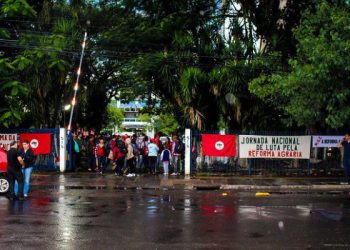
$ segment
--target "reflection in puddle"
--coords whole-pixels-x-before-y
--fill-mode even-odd
[[[217,192],[212,192],[214,193],[208,193],[208,195],[207,196],[202,198],[201,200],[201,204],[200,209],[202,213],[201,215],[204,217],[219,216],[231,217],[234,215],[236,208],[235,210],[235,205],[233,201],[229,198],[227,193],[225,196]]]
[[[273,197],[263,201],[229,191],[224,193],[220,191],[155,190],[130,190],[122,191],[114,189],[100,190],[71,190],[67,188],[63,191],[58,190],[42,192],[36,189],[27,203],[13,203],[10,207],[7,199],[0,198],[0,235],[8,229],[17,232],[23,231],[21,237],[32,241],[34,235],[40,233],[37,242],[46,249],[90,249],[107,249],[114,244],[138,244],[143,247],[146,240],[153,243],[143,248],[152,249],[163,248],[169,244],[171,249],[236,249],[250,242],[261,249],[272,249],[270,242],[276,244],[277,239],[282,242],[283,246],[279,245],[274,249],[281,249],[292,242],[294,248],[299,249],[310,244],[313,248],[318,249],[326,243],[328,247],[334,242],[347,242],[348,237],[350,206],[346,199],[331,201],[321,198],[315,202],[308,197],[301,199],[290,199],[286,196]],[[327,242],[320,235],[326,235],[333,242]],[[0,247],[2,242],[5,237],[0,237]],[[310,239],[316,243],[310,243]]]
[[[296,208],[298,212],[299,215],[305,217],[311,216],[310,215],[311,207],[310,205],[306,206],[297,205]]]
[[[333,211],[326,209],[313,209],[309,212],[313,215],[317,216],[321,216],[323,218],[335,221],[340,221],[343,217],[343,212],[341,211]]]

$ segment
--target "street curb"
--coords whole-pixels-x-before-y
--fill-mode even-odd
[[[172,190],[232,190],[246,192],[262,191],[263,192],[326,192],[350,192],[350,185],[339,185],[341,179],[321,179],[317,179],[314,183],[306,181],[298,182],[295,183],[292,179],[280,178],[276,178],[276,181],[270,183],[265,181],[264,178],[239,178],[245,181],[241,184],[237,183],[229,185],[228,180],[232,180],[232,178],[186,178],[188,177],[180,178],[165,177],[153,178],[138,176],[135,178],[114,178],[114,175],[95,176],[90,173],[84,174],[68,174],[67,178],[59,179],[67,174],[63,174],[56,175],[44,173],[37,173],[33,175],[32,186],[39,188],[45,188],[57,190],[63,189],[72,190],[76,189],[93,190],[109,189],[122,190],[163,190],[167,189]]]
[[[301,191],[308,192],[350,192],[350,185],[292,185],[270,186],[244,185],[211,185],[187,183],[183,183],[181,184],[177,183],[172,185],[136,185],[138,184],[130,185],[122,185],[118,184],[106,185],[88,185],[84,184],[80,185],[69,184],[63,185],[53,185],[31,184],[36,189],[40,189],[67,190],[103,190],[107,189],[122,190],[159,190],[163,189],[176,190],[232,190],[244,192],[258,191],[275,192],[297,192]]]

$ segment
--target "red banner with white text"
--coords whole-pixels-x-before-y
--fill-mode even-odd
[[[202,151],[203,155],[212,156],[223,156],[228,157],[235,156],[237,155],[236,146],[236,135],[228,135],[206,134],[202,134]]]
[[[22,144],[23,141],[26,140],[29,142],[30,148],[32,148],[34,152],[35,155],[42,154],[50,154],[51,150],[51,134],[47,133],[43,134],[44,133],[22,133],[24,134],[20,134],[20,143]]]

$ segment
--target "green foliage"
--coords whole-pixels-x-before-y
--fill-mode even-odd
[[[22,113],[17,110],[19,109],[12,108],[14,107],[19,108],[15,106],[17,105],[13,105],[13,107],[12,107],[8,109],[1,109],[0,112],[1,116],[0,117],[0,122],[4,127],[8,127],[12,125],[18,126],[22,120],[23,113],[22,115]]]
[[[25,16],[23,17],[31,16],[35,16],[36,14],[35,10],[24,0],[4,0],[4,1],[0,7],[0,17],[12,17]]]
[[[0,28],[0,38],[10,38],[10,34],[6,29]]]
[[[227,130],[228,128],[226,123],[221,116],[220,119],[218,122],[217,126],[219,130]]]
[[[141,121],[145,122],[152,123],[152,117],[151,115],[147,113],[142,113],[144,114],[139,115],[138,119]]]
[[[290,125],[294,123],[300,126],[305,125],[308,127],[323,127],[340,128],[349,124],[350,116],[349,102],[350,98],[350,68],[349,64],[350,58],[350,12],[342,7],[335,4],[330,4],[326,1],[322,1],[313,8],[305,11],[300,25],[294,30],[294,34],[298,42],[297,49],[297,58],[289,60],[290,72],[279,73],[275,73],[270,76],[266,75],[262,75],[251,82],[249,89],[253,93],[265,100],[273,100],[274,105],[286,113],[289,119],[285,121]]]
[[[58,33],[47,36],[43,36],[23,35],[20,41],[21,44],[36,43],[36,48],[24,50],[22,55],[18,56],[16,62],[18,63],[18,67],[23,69],[22,80],[27,83],[27,86],[30,90],[30,96],[27,100],[31,112],[37,119],[33,122],[37,126],[46,126],[53,127],[58,123],[58,119],[60,107],[64,104],[62,100],[69,90],[69,80],[72,81],[74,80],[67,78],[72,69],[72,64],[71,59],[65,56],[62,52],[77,44],[77,34],[74,30],[74,25],[61,25],[67,21],[60,21],[53,24],[52,30]],[[61,35],[63,31],[68,37]]]
[[[191,102],[192,98],[196,98],[197,95],[201,84],[205,83],[206,79],[206,76],[204,72],[199,68],[192,67],[188,67],[183,71],[180,79],[181,89],[181,94],[183,98],[187,103]]]
[[[112,129],[116,127],[120,128],[124,118],[124,114],[122,110],[111,105],[108,105],[107,108],[107,122],[106,120],[107,126],[108,128],[112,128]]]
[[[0,87],[0,91],[5,92],[3,93],[9,92],[11,96],[17,96],[21,93],[22,94],[26,94],[28,93],[28,89],[21,83],[17,81],[10,81],[5,83]]]
[[[138,120],[144,122],[146,122],[147,123],[146,130],[152,130],[155,126],[154,122],[155,122],[152,115],[148,113],[143,113],[139,115]]]
[[[87,1],[46,1],[5,0],[0,2],[0,38],[6,42],[0,42],[0,94],[5,97],[0,102],[0,115],[4,125],[18,124],[22,121],[29,125],[54,127],[62,121],[62,106],[71,100],[80,53],[80,45],[85,27],[88,32],[88,42],[83,64],[74,123],[98,130],[111,120],[108,104],[116,97],[125,102],[140,98],[146,100],[148,105],[146,112],[161,117],[160,131],[167,126],[172,130],[178,120],[179,126],[201,129],[215,129],[225,127],[229,129],[270,129],[283,120],[289,125],[314,125],[339,127],[348,119],[349,45],[349,15],[344,1],[335,1],[338,5],[316,0],[287,1],[286,9],[279,9],[280,1],[209,1],[205,0],[191,1],[184,0],[170,1],[159,0]],[[13,17],[24,17],[22,22],[12,22]],[[154,126],[159,126],[149,117],[143,117]],[[300,23],[301,11],[306,9],[300,26],[293,30]],[[86,27],[86,20],[93,25]]]
[[[34,63],[29,59],[27,58],[22,55],[18,55],[20,56],[17,56],[13,62],[13,65],[18,68],[19,71],[23,71],[24,70],[28,67],[29,67]]]
[[[160,114],[155,120],[155,130],[157,133],[160,132],[166,135],[170,135],[176,131],[178,127],[178,123],[175,119],[173,115],[169,114],[165,113],[167,114]]]
[[[8,50],[2,49],[0,57],[0,94],[2,97],[0,101],[0,122],[2,126],[7,127],[14,125],[18,126],[21,122],[24,116],[24,111],[23,109],[24,105],[23,101],[29,92],[28,88],[21,80],[13,76],[18,76],[25,68],[25,61],[16,60],[16,56],[12,53],[6,53]],[[28,4],[25,0],[7,0],[0,3],[0,18],[4,19],[14,17],[27,17],[34,16],[36,13]],[[11,38],[11,33],[9,29],[1,27],[0,30],[0,38],[5,40]]]

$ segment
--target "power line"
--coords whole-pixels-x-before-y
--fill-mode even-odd
[[[282,58],[271,55],[257,56],[255,58],[249,59],[243,56],[236,56],[238,55],[231,56],[209,55],[198,55],[194,52],[189,51],[190,55],[179,55],[177,58],[173,56],[170,49],[169,56],[174,59],[168,59],[162,58],[160,59],[165,63],[180,63],[184,65],[203,66],[203,67],[224,66],[228,59],[236,62],[239,61],[245,63],[249,61],[247,60],[252,60],[256,61],[261,60],[271,59],[280,61]],[[94,49],[87,50],[91,57],[99,58],[118,59],[126,60],[130,59],[134,59],[139,56],[146,56],[153,57],[158,55],[152,54],[158,52],[152,50],[148,51],[122,51],[110,50],[111,46],[101,46],[100,44],[96,44]],[[69,49],[64,49],[60,50],[52,48],[42,48],[46,45],[41,45],[34,41],[30,42],[26,42],[26,44],[20,43],[20,40],[8,39],[0,39],[0,46],[4,47],[17,49],[38,50],[48,52],[54,52],[63,54],[76,56],[80,51],[74,47]],[[214,60],[213,63],[209,63],[197,62],[201,59],[210,59]],[[264,67],[255,65],[254,68],[259,69],[267,69]],[[193,60],[190,62],[183,61],[187,59],[188,60]],[[158,53],[164,52],[159,50]]]
[[[116,56],[122,56],[126,55],[128,57],[132,57],[144,55],[155,56],[151,53],[157,53],[157,51],[138,51],[134,52],[130,51],[123,51],[109,50],[110,46],[106,47],[99,45],[95,45],[94,49],[87,50],[87,52],[102,52],[103,55]],[[30,43],[22,44],[21,45],[20,40],[8,39],[0,39],[0,45],[5,47],[18,48],[26,48],[42,50],[49,50],[51,49],[39,47],[43,45],[40,45],[34,41]],[[191,54],[186,56],[181,54],[180,58],[189,58],[193,59],[198,58],[208,59],[221,60],[249,60],[243,56],[232,56],[228,57],[217,55],[197,55],[196,52],[188,52]],[[272,55],[264,55],[262,56],[258,56],[253,59],[260,60],[271,59],[280,60],[280,58]],[[62,52],[69,52],[76,53],[80,51],[74,48],[70,50],[62,50]],[[167,54],[171,55],[171,51]],[[52,51],[60,51],[58,50],[51,50]],[[159,53],[163,53],[160,50]],[[48,46],[50,45],[45,45]]]
[[[178,60],[165,60],[164,63],[182,64],[183,65],[197,67],[195,66],[202,67],[222,67],[226,65],[225,62],[216,62],[211,64],[207,63],[193,62],[189,62]],[[80,53],[77,51],[74,52],[70,51],[61,51],[46,49],[42,49],[34,47],[25,47],[23,46],[22,48],[30,50],[38,50],[48,52],[57,52],[68,56],[72,56],[72,55],[76,56]],[[129,59],[133,59],[136,57],[130,56],[124,56],[112,55],[104,54],[100,54],[95,56],[91,55],[89,56],[97,58],[118,59],[125,59],[125,60]],[[251,69],[262,70],[268,70],[267,67],[255,66]],[[289,71],[283,70],[278,70],[278,72],[287,72]],[[276,70],[272,70],[270,71],[276,72]],[[244,66],[242,65],[238,65],[242,67]]]
[[[30,24],[34,23],[41,24],[46,25],[44,24],[49,24],[53,25],[57,23],[52,22],[44,23],[37,20],[38,19],[32,20],[28,20],[14,19],[0,18],[0,22],[2,20],[9,22],[20,22]],[[86,26],[87,29],[92,28],[106,28],[106,26],[104,25],[98,26],[94,26],[90,24]],[[145,44],[149,46],[156,46],[160,48],[163,48],[161,47],[160,47],[159,43],[142,42]],[[67,20],[76,20],[73,18],[67,18],[53,17],[57,19],[58,20],[62,20],[60,19]],[[112,26],[108,28],[113,28],[113,26]],[[85,20],[83,21],[87,21],[89,20]],[[220,28],[219,26],[218,28]]]
[[[87,26],[86,22],[90,20],[86,19],[82,20],[77,20],[73,18],[61,17],[50,17],[50,19],[56,19],[56,22],[39,21],[38,19],[18,19],[4,18],[0,18],[0,21],[8,22],[22,23],[31,24],[35,23],[36,24],[49,25],[53,25],[57,24],[57,21],[66,20],[64,21],[69,21],[73,20],[77,21],[77,25],[81,24],[83,24],[79,22],[85,22],[86,25],[86,27],[99,28],[103,26],[95,26],[90,24],[88,25]]]
[[[22,36],[26,35],[39,36],[45,37],[46,36],[58,35],[67,38],[72,38],[72,36],[65,35],[70,33],[57,33],[46,31],[41,31],[22,29],[17,29],[13,30],[9,28],[4,27],[0,27],[0,29],[3,29],[9,31],[9,33],[13,33],[17,36]],[[80,41],[80,36],[79,34],[75,40],[77,41]]]

